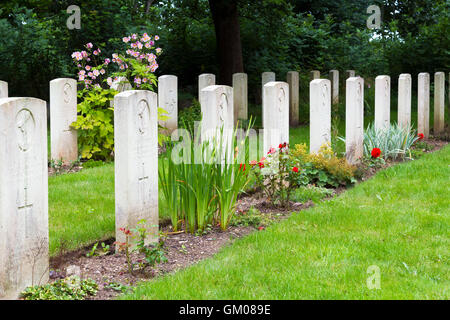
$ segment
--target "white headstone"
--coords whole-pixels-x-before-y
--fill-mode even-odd
[[[285,143],[289,143],[289,85],[284,82],[269,82],[264,86],[263,95],[263,100],[264,106],[263,105],[264,134],[264,141],[263,146],[265,155],[271,148],[278,148],[279,144]]]
[[[165,75],[158,78],[158,106],[168,112],[164,115],[170,119],[164,121],[160,121],[160,126],[167,128],[171,133],[178,128],[178,78],[173,75]]]
[[[405,128],[411,125],[411,94],[412,80],[410,74],[402,74],[399,76],[398,91],[398,121],[399,125]]]
[[[346,157],[347,161],[352,164],[358,163],[363,156],[364,123],[364,79],[360,77],[352,77],[346,80]]]
[[[248,77],[246,73],[237,73],[233,75],[233,86],[234,108],[234,122],[237,123],[239,119],[248,120]]]
[[[320,79],[320,71],[316,70],[314,70],[310,72],[310,74],[311,80]]]
[[[390,96],[391,82],[390,77],[386,75],[376,77],[375,82],[375,129],[388,129],[390,126]]]
[[[289,71],[287,74],[287,82],[289,86],[289,113],[290,125],[295,126],[299,125],[299,73],[295,71]]]
[[[202,114],[201,135],[202,141],[211,141],[215,140],[215,144],[219,143],[221,138],[224,148],[225,148],[232,133],[234,124],[233,89],[232,87],[220,85],[213,85],[203,89],[200,96],[200,101]],[[220,131],[223,127],[224,136],[220,136]]]
[[[264,85],[270,82],[276,81],[276,76],[274,72],[263,72],[262,75],[262,87],[266,86]]]
[[[331,70],[330,73],[330,77],[332,89],[332,104],[338,104],[339,102],[339,71],[337,70]]]
[[[119,92],[119,93],[124,92],[130,90],[132,90],[132,86],[131,85],[126,77],[119,77],[115,82],[114,80],[110,88],[115,90]],[[110,105],[113,109],[114,105],[114,100],[113,100],[110,103]]]
[[[276,81],[276,74],[273,72],[266,72],[262,73],[262,85],[261,89],[262,103],[262,114],[264,114],[264,87],[267,83]],[[262,121],[262,125],[264,128],[264,117],[263,115]]]
[[[430,100],[430,77],[429,73],[420,73],[418,76],[418,133],[423,133],[425,138],[429,138],[429,122]]]
[[[48,240],[48,183],[47,150],[47,117],[46,102],[35,98],[2,98],[0,102],[0,229],[0,299],[15,299],[22,290],[29,286],[47,283],[49,277]]]
[[[62,160],[66,163],[78,160],[77,131],[71,127],[71,124],[77,120],[77,80],[61,78],[62,79],[56,79],[50,82],[50,118],[51,140],[51,158],[54,160]]]
[[[321,147],[326,144],[331,142],[331,82],[327,79],[317,79],[310,82],[310,153],[318,153]]]
[[[346,75],[347,79],[351,77],[355,77],[356,75],[356,74],[355,70],[346,70]]]
[[[198,83],[198,96],[200,101],[201,92],[203,89],[209,86],[215,85],[216,83],[216,76],[213,74],[202,74],[199,76]]]
[[[114,80],[111,86],[111,89],[113,89],[119,92],[119,93],[122,92],[130,90],[132,90],[132,86],[131,85],[126,77],[119,77],[115,82]]]
[[[119,228],[135,228],[141,220],[146,220],[146,228],[149,232],[148,243],[157,241],[158,237],[158,147],[157,94],[153,92],[131,90],[116,95],[114,100],[115,108],[114,112],[115,138],[115,206],[116,228],[116,241],[125,242],[125,236]]]
[[[1,81],[0,79],[0,99],[3,98],[7,98],[8,96],[8,83],[4,81]]]
[[[443,132],[444,128],[444,121],[445,99],[445,76],[444,72],[436,72],[434,76],[434,135],[437,135]]]

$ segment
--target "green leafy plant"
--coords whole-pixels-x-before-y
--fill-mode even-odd
[[[388,129],[377,129],[374,124],[370,124],[365,131],[364,136],[364,156],[368,158],[372,157],[372,151],[374,148],[378,148],[382,151],[380,157],[384,159],[396,159],[400,158],[402,159],[409,155],[410,159],[411,157],[410,150],[413,145],[419,138],[414,130],[410,126],[404,127],[396,123],[390,125]]]
[[[298,186],[306,186],[309,184],[313,184],[320,187],[331,187],[335,188],[341,185],[345,186],[350,185],[356,182],[355,175],[356,168],[348,163],[345,158],[340,158],[334,153],[329,144],[325,144],[319,149],[318,153],[309,153],[306,144],[297,144],[291,151],[291,155],[302,169],[301,175],[297,177]]]
[[[77,121],[71,125],[78,131],[78,143],[82,158],[98,160],[112,160],[114,149],[114,112],[111,103],[117,91],[110,89],[104,89],[95,87],[89,90],[84,89],[77,94],[82,101],[78,104],[78,113]]]
[[[124,233],[126,239],[124,243],[116,242],[120,252],[124,252],[126,256],[127,269],[130,274],[134,274],[135,271],[145,272],[148,267],[152,267],[158,264],[167,262],[167,258],[165,257],[164,244],[164,236],[161,235],[158,242],[146,245],[146,240],[148,236],[148,231],[146,227],[146,220],[141,220],[135,228],[131,230],[127,228],[120,228],[120,231]],[[132,252],[144,255],[144,259],[133,260]]]
[[[89,296],[95,296],[98,290],[98,286],[94,280],[88,279],[81,280],[78,276],[71,276],[45,285],[35,286],[26,288],[21,294],[21,298],[25,300],[82,300]]]
[[[110,246],[106,244],[103,241],[101,244],[101,251],[99,251],[98,245],[99,245],[98,241],[97,244],[96,242],[88,253],[86,253],[86,257],[91,257],[107,255],[110,253]]]

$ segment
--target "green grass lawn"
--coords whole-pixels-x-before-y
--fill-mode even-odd
[[[426,155],[419,160],[398,165],[380,172],[372,179],[357,186],[328,202],[321,203],[314,208],[297,213],[285,221],[271,226],[265,231],[257,232],[236,241],[215,256],[182,271],[140,284],[133,294],[122,296],[123,299],[449,299],[450,277],[449,251],[450,209],[450,145],[438,152]],[[368,276],[367,269],[374,264],[380,268],[381,289],[369,290],[366,284]]]

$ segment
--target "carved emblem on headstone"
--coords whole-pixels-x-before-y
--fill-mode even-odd
[[[67,105],[71,100],[71,96],[72,88],[70,84],[65,82],[63,90],[64,97],[64,101]]]
[[[281,87],[278,94],[279,106],[279,111],[282,112],[283,112],[283,105],[286,98],[286,94],[284,89],[282,88]]]
[[[220,102],[218,110],[218,120],[220,121],[220,125],[222,125],[224,123],[225,119],[225,112],[227,112],[228,108],[228,99],[226,95],[227,94],[222,94],[220,100]]]
[[[138,129],[140,134],[143,135],[145,134],[149,126],[150,118],[150,110],[147,101],[143,100],[141,100],[138,104]]]
[[[32,139],[35,127],[35,122],[32,113],[27,109],[22,109],[17,113],[16,120],[16,127],[18,139],[18,144],[19,148],[23,153],[30,149],[31,143],[31,139]]]

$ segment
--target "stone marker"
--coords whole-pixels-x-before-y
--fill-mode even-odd
[[[310,78],[311,80],[320,79],[321,73],[320,75],[320,71],[316,70],[314,70],[310,72]]]
[[[35,98],[2,98],[0,102],[0,267],[0,299],[16,299],[21,291],[31,285],[45,284],[48,280],[49,276],[48,237],[48,185],[47,140],[47,117],[46,102]]]
[[[1,81],[0,79],[0,99],[3,98],[7,98],[8,96],[8,83],[4,81]]]
[[[327,79],[317,79],[310,82],[310,153],[318,153],[321,147],[326,144],[331,142],[331,81]]]
[[[411,90],[412,82],[410,74],[402,74],[399,76],[398,91],[398,122],[401,127],[405,128],[411,125]]]
[[[443,132],[444,128],[444,121],[445,99],[445,76],[444,72],[436,72],[434,76],[434,135],[437,135]]]
[[[115,81],[113,81],[112,86],[111,84],[110,88],[115,90],[119,92],[119,93],[124,92],[130,90],[132,90],[132,86],[131,85],[126,77],[120,77]],[[113,99],[110,103],[110,105],[113,109],[114,107],[114,101]]]
[[[276,76],[274,72],[263,72],[262,75],[262,88],[264,88],[265,84],[269,83],[270,82],[276,81]]]
[[[382,75],[375,78],[375,128],[378,130],[389,129],[390,125],[390,97],[391,81],[390,77],[386,75]]]
[[[51,141],[51,158],[56,161],[63,160],[64,163],[69,163],[78,159],[77,131],[71,127],[71,124],[77,120],[77,82],[73,79],[60,78],[50,81],[50,119]]]
[[[430,97],[430,77],[429,73],[420,73],[418,76],[418,133],[423,133],[425,138],[429,138],[429,119]]]
[[[294,126],[298,126],[299,122],[299,73],[295,71],[289,71],[287,74],[287,82],[289,86],[289,115],[290,125]]]
[[[355,77],[356,75],[356,74],[355,70],[346,70],[346,75],[347,79],[351,77]]]
[[[231,145],[229,144],[233,131],[234,122],[233,93],[233,88],[228,86],[218,85],[214,85],[203,89],[200,96],[200,102],[202,114],[201,133],[201,141],[211,141],[216,147],[221,142],[223,146],[222,152],[228,152],[228,156],[232,156],[233,154],[229,148]],[[223,127],[223,135],[221,136],[220,131]],[[224,160],[224,154],[220,157]]]
[[[147,243],[158,241],[158,147],[157,94],[149,91],[130,90],[116,95],[114,101],[115,108],[114,112],[115,140],[115,196],[116,238],[117,242],[125,242],[125,235],[119,228],[135,228],[140,221],[144,219],[148,234]]]
[[[330,72],[330,76],[332,95],[332,104],[338,104],[339,102],[339,71],[337,70],[331,70]]]
[[[126,77],[119,77],[118,80],[112,82],[111,89],[114,89],[120,93],[125,91],[132,90],[132,86],[131,85]]]
[[[169,119],[160,121],[160,125],[166,128],[170,132],[172,132],[178,128],[178,78],[173,75],[163,75],[158,78],[158,106],[163,109],[167,112],[165,116],[169,117]]]
[[[264,133],[263,154],[265,155],[272,148],[278,148],[279,144],[286,142],[289,143],[289,85],[284,82],[269,82],[264,87],[263,94],[264,100],[263,98],[264,107],[263,105]]]
[[[363,156],[364,117],[364,79],[360,77],[352,77],[346,80],[346,139],[346,158],[349,163],[353,164],[357,164]]]
[[[239,119],[244,120],[248,120],[248,77],[246,73],[237,73],[233,75],[233,87],[234,109],[234,121],[236,125]]]
[[[276,81],[276,74],[273,72],[266,72],[262,73],[262,85],[261,89],[262,105],[262,114],[264,114],[264,87],[267,83]],[[262,121],[262,125],[264,128],[264,117],[263,115]]]
[[[216,76],[213,74],[202,74],[199,76],[198,83],[198,96],[200,101],[201,92],[203,89],[209,86],[215,85],[216,83]]]

